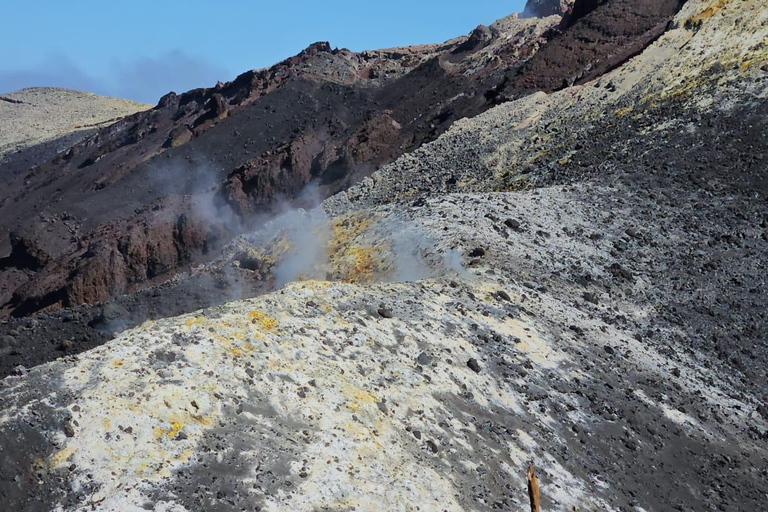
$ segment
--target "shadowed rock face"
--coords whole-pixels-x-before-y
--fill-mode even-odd
[[[651,38],[644,36],[648,24],[633,27],[629,39],[624,26],[607,32],[600,43],[572,50],[570,32],[582,30],[578,19],[561,34],[552,30],[559,21],[556,17],[520,20],[512,17],[474,31],[471,35],[444,44],[359,53],[333,49],[328,43],[319,43],[270,69],[247,72],[228,84],[163,97],[155,109],[128,117],[32,170],[8,169],[18,175],[0,195],[0,228],[15,231],[52,259],[38,268],[8,267],[0,272],[0,303],[3,315],[21,316],[104,300],[162,282],[188,266],[210,259],[233,235],[259,224],[281,201],[307,201],[301,192],[312,183],[314,198],[322,198],[346,188],[385,164],[437,137],[458,119],[478,114],[505,99],[531,89],[550,90],[559,87],[590,62],[615,60],[626,44],[639,48]],[[560,58],[559,63],[532,60],[542,47]],[[10,240],[0,240],[0,254],[10,252]],[[650,1],[635,9],[644,17]],[[625,4],[622,14],[631,17],[634,8]],[[609,25],[608,16],[588,22]],[[653,19],[669,16],[664,6]]]

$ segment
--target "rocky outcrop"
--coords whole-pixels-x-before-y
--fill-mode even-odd
[[[563,19],[559,33],[554,36],[550,43],[523,65],[520,70],[510,77],[506,90],[509,97],[518,97],[520,89],[552,91],[587,81],[603,74],[618,66],[639,53],[666,30],[668,24],[683,4],[685,0],[660,0],[652,2],[637,2],[633,0],[609,0],[602,2],[595,0],[584,0],[574,2],[573,7]]]
[[[8,257],[0,261],[0,266],[5,267],[14,267],[20,269],[36,271],[41,269],[50,262],[50,255],[40,248],[36,246],[32,240],[27,239],[15,232],[9,234],[11,248],[11,252]]]
[[[522,14],[523,17],[543,17],[555,15],[558,15],[562,16],[568,13],[573,7],[575,3],[583,3],[578,0],[528,0]]]

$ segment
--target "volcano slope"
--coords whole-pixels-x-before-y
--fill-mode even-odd
[[[316,43],[297,56],[267,70],[248,72],[230,83],[163,98],[155,109],[124,119],[45,164],[19,174],[0,197],[0,227],[13,235],[0,242],[0,252],[10,255],[0,271],[0,299],[4,315],[22,316],[101,301],[162,282],[187,266],[211,259],[233,234],[258,224],[279,198],[295,199],[311,181],[322,198],[347,187],[381,166],[437,137],[458,118],[476,115],[502,100],[534,90],[559,88],[586,67],[647,43],[658,23],[666,24],[678,3],[654,0],[658,12],[632,29],[621,24],[611,6],[633,4],[622,0],[612,1],[568,18],[567,28],[560,16],[520,19],[513,16],[446,44],[360,53],[332,49],[327,43]],[[585,25],[609,34],[588,48],[580,47],[554,65],[551,59],[538,66],[532,60],[541,46],[563,55],[575,41],[590,37]],[[552,69],[545,82],[528,76]],[[642,15],[643,9],[625,8]]]
[[[89,352],[50,363],[2,381],[0,427],[0,493],[9,507],[24,510],[521,510],[527,507],[525,469],[532,461],[540,473],[543,510],[763,510],[768,500],[768,438],[765,265],[768,252],[767,172],[768,10],[762,1],[690,1],[676,15],[670,30],[626,64],[597,79],[550,94],[536,93],[458,122],[442,136],[323,203],[321,210],[290,213],[227,245],[220,257],[195,272],[269,273],[283,288],[270,294],[140,326]]]
[[[545,13],[566,11],[566,16],[526,19],[511,16],[446,44],[354,53],[319,44],[270,69],[246,73],[231,83],[164,98],[155,109],[121,121],[35,169],[5,169],[19,174],[0,198],[0,224],[11,236],[0,242],[0,290],[0,317],[13,316],[0,326],[0,335],[14,348],[0,362],[0,377],[19,365],[28,367],[101,344],[114,332],[152,318],[173,316],[264,292],[274,285],[256,262],[244,262],[258,271],[246,275],[226,269],[215,273],[192,271],[193,278],[173,275],[216,257],[233,234],[257,227],[285,203],[312,203],[355,183],[379,167],[437,137],[457,119],[478,114],[496,104],[537,91],[557,89],[609,61],[616,62],[649,43],[680,5],[668,0],[654,0],[653,14],[648,14],[648,4],[614,0],[567,11],[572,2],[541,6]]]
[[[0,95],[0,164],[4,170],[37,165],[53,158],[57,152],[64,150],[93,134],[96,130],[134,113],[150,109],[150,105],[83,92],[51,87],[35,87]]]

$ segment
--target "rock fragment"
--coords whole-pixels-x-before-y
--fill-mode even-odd
[[[417,361],[418,363],[423,366],[428,366],[432,364],[432,358],[425,352],[423,352],[418,356]]]
[[[469,252],[469,257],[475,258],[484,257],[486,253],[485,249],[481,247],[478,247]]]

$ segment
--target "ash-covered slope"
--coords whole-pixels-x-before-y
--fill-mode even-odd
[[[14,92],[0,94],[0,163],[5,170],[10,166],[19,167],[23,166],[30,167],[44,161],[28,159],[34,155],[26,154],[28,160],[21,162],[23,153],[30,147],[47,143],[62,150],[91,135],[95,130],[126,116],[144,110],[148,110],[152,106],[128,100],[106,97],[90,93],[50,87],[33,87]],[[54,153],[45,160],[51,159]]]
[[[63,151],[123,117],[142,111],[149,110],[152,106],[127,100],[107,97],[85,92],[49,87],[35,87],[0,95],[0,171],[6,183],[14,175],[50,160]]]
[[[475,30],[471,35],[439,45],[359,53],[331,49],[327,43],[313,45],[299,55],[269,69],[246,73],[230,83],[163,98],[155,109],[118,122],[47,163],[18,176],[0,196],[0,228],[14,235],[0,241],[0,253],[9,254],[0,268],[0,302],[3,314],[17,317],[98,302],[162,282],[192,264],[210,260],[233,235],[260,223],[279,199],[296,199],[310,182],[321,198],[350,186],[374,170],[440,135],[457,119],[480,113],[500,102],[538,90],[554,90],[602,68],[602,62],[616,63],[649,42],[675,11],[667,0],[646,1],[636,8],[617,0],[595,6],[575,7],[564,25],[561,16],[521,19],[514,16]],[[541,48],[548,48],[550,57],[537,66],[533,59]],[[594,30],[603,34],[595,45],[588,44]],[[634,19],[631,25],[616,25],[624,16]]]

